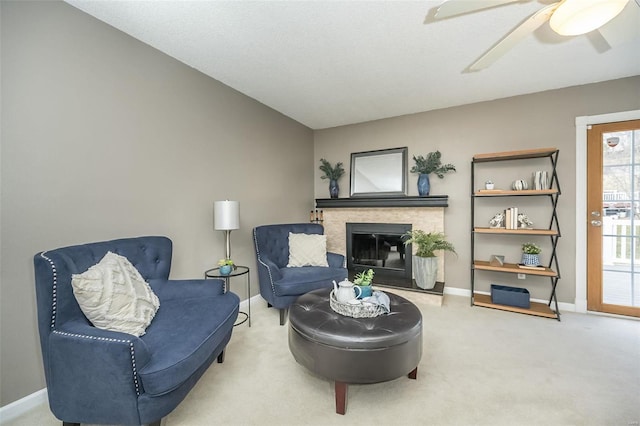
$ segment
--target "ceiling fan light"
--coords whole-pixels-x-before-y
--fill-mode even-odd
[[[560,35],[570,36],[584,34],[596,29],[602,26],[618,15],[624,8],[629,0],[564,0],[558,7],[551,17],[549,22],[552,29]]]

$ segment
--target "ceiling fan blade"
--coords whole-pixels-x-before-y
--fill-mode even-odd
[[[496,44],[468,68],[469,71],[478,71],[486,68],[492,64],[523,39],[532,33],[543,24],[548,21],[555,10],[561,2],[557,2],[543,8],[528,18],[521,24]]]
[[[610,47],[614,47],[629,41],[640,39],[640,6],[637,6],[634,2],[630,2],[621,13],[612,20],[602,27],[596,30],[600,33]]]
[[[435,15],[435,18],[440,19],[467,13],[473,12],[484,9],[521,1],[523,0],[446,0],[438,8]]]

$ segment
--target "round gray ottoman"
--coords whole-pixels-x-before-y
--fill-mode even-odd
[[[301,296],[289,307],[289,347],[296,361],[317,375],[335,381],[336,403],[336,413],[345,414],[348,384],[364,384],[388,381],[407,375],[413,379],[417,379],[417,367],[422,355],[422,316],[417,307],[409,301],[395,294],[387,293],[390,298],[390,313],[371,318],[353,318],[339,314],[331,309],[329,302],[330,289],[319,289]]]

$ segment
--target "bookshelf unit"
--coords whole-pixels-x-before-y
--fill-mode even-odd
[[[560,320],[556,291],[560,275],[557,253],[558,240],[561,235],[556,211],[558,200],[561,192],[556,169],[559,150],[555,148],[538,149],[480,154],[476,154],[471,161],[471,258],[473,262],[471,266],[471,305],[484,307],[538,316]],[[482,227],[476,225],[475,211],[476,203],[492,197],[541,197],[550,199],[551,218],[548,228],[525,229],[521,228],[514,229]],[[524,190],[492,190],[478,189],[475,181],[477,164],[504,161],[524,161],[539,158],[549,158],[551,165],[551,169],[548,189],[536,190],[532,189]],[[488,271],[510,274],[514,277],[519,274],[548,277],[550,284],[550,295],[547,303],[531,302],[530,309],[492,303],[491,296],[486,294],[476,292],[475,286],[476,274]],[[482,243],[481,239],[487,236],[505,238],[505,245],[512,245],[516,248],[516,242],[523,243],[523,239],[516,241],[518,236],[522,237],[531,236],[545,236],[550,238],[551,256],[548,265],[544,267],[530,268],[524,268],[512,263],[505,263],[499,266],[490,264],[488,260],[477,260],[477,249]],[[516,285],[515,280],[509,280]]]

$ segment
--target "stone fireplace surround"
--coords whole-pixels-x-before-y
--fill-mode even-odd
[[[316,199],[316,208],[323,211],[323,224],[327,238],[327,250],[333,252],[346,255],[346,223],[392,223],[411,224],[413,229],[420,229],[426,232],[444,232],[444,210],[448,205],[448,196],[407,197],[386,198],[367,197],[328,199]],[[444,264],[444,258],[440,255],[439,260],[437,281],[444,282],[445,271]]]

